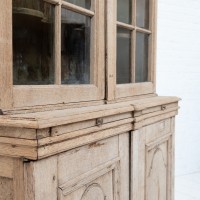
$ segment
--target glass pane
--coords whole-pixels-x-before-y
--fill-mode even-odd
[[[62,57],[61,61],[62,67],[62,84],[90,84],[90,46],[91,18],[62,8],[62,33],[61,38],[62,42],[61,53]]]
[[[51,4],[45,3],[41,0],[28,1],[26,0],[13,0],[13,79],[15,85],[39,85],[54,84],[54,24],[54,8]]]
[[[148,29],[149,27],[149,0],[137,0],[137,26],[139,27]]]
[[[117,20],[121,22],[128,23],[126,24],[131,24],[132,20],[131,21],[132,15],[132,0],[117,0]]]
[[[131,49],[131,31],[125,29],[119,28],[117,30],[117,84],[121,84],[130,83],[131,81],[130,79],[131,75],[130,71],[130,67],[131,53],[130,55]]]
[[[148,44],[149,36],[147,34],[141,33],[137,33],[136,44],[136,70],[135,74],[136,82],[147,82],[148,80]]]
[[[91,9],[91,0],[64,0],[70,3],[75,4],[75,5],[80,6],[87,9]]]

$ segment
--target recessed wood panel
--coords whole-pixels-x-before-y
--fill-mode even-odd
[[[77,190],[66,195],[64,195],[60,190],[60,196],[59,200],[106,200],[104,199],[114,200],[113,195],[113,175],[111,170],[110,172],[109,172],[90,182],[84,185],[80,188]]]
[[[173,124],[174,121],[171,119],[163,121],[166,122],[166,129],[162,121],[142,128],[132,133],[131,156],[132,159],[131,164],[131,176],[132,180],[131,191],[131,196],[132,200],[136,199],[139,200],[173,200],[173,189],[174,179],[173,175],[174,163],[174,147]],[[170,128],[171,132],[166,132]],[[172,122],[168,124],[167,122]]]
[[[146,151],[146,196],[146,200],[167,200],[167,193],[168,173],[168,146],[168,142],[165,142],[157,146],[152,149]]]
[[[64,184],[62,183],[66,182],[72,178],[79,176],[93,169],[98,166],[111,160],[117,157],[118,157],[118,136],[108,139],[97,142],[92,143],[88,145],[69,151],[58,156],[58,174],[59,184]]]
[[[106,200],[104,199],[111,200],[118,200],[119,194],[119,163],[119,158],[116,158],[97,167],[80,176],[74,178],[66,182],[59,186],[58,194],[59,196],[58,200]]]

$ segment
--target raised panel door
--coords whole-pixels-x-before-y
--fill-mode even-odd
[[[132,133],[131,146],[131,199],[134,200],[173,200],[173,189],[174,181],[173,177],[174,169],[174,128],[173,126],[174,118],[163,121],[147,126],[135,131]]]

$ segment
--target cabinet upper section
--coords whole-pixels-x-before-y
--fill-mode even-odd
[[[91,102],[97,102],[112,101],[117,99],[155,93],[155,49],[156,27],[156,0],[111,0],[107,1],[103,0],[36,0],[32,1],[22,0],[9,0],[6,2],[0,2],[0,88],[0,108],[19,108],[46,105]]]

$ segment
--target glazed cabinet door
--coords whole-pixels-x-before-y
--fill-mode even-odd
[[[142,128],[132,133],[132,152],[131,156],[132,160],[131,168],[132,172],[132,181],[131,192],[132,200],[173,200],[173,190],[174,180],[173,181],[174,166],[174,119],[172,118]]]

